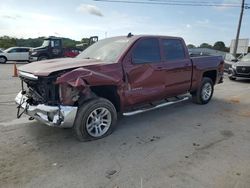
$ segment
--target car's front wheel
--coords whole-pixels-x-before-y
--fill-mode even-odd
[[[192,98],[193,102],[197,103],[198,104],[207,104],[211,99],[213,95],[214,90],[214,86],[213,82],[210,78],[206,77],[205,76],[202,80],[202,82],[200,86],[195,92],[191,93],[192,94]]]
[[[0,56],[0,62],[1,64],[5,64],[7,62],[7,58],[3,56]]]
[[[96,98],[82,104],[79,108],[75,119],[74,126],[73,125],[74,132],[78,140],[83,141],[87,141],[99,139],[104,137],[112,133],[115,127],[117,119],[117,114],[116,110],[114,106],[109,100],[102,98]]]

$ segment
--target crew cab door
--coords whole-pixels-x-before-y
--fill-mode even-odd
[[[161,41],[162,48],[164,57],[163,68],[165,73],[164,75],[166,91],[166,97],[170,97],[178,95],[185,93],[190,90],[191,85],[192,69],[192,63],[190,59],[183,40],[179,38],[162,38]]]
[[[164,94],[165,89],[164,72],[162,69],[161,55],[159,42],[159,38],[140,38],[134,45],[128,54],[124,64],[124,68],[126,76],[127,87],[125,91],[125,99],[127,105],[131,105],[143,103],[148,103],[162,98]]]

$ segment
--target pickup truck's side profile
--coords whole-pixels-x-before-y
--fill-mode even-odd
[[[224,62],[221,56],[217,56],[190,58],[184,40],[177,37],[138,35],[137,36],[127,35],[129,36],[116,37],[104,39],[99,41],[88,48],[75,58],[56,59],[37,62],[19,67],[19,76],[22,81],[26,83],[25,87],[22,83],[22,89],[17,96],[15,100],[18,105],[19,117],[21,109],[33,119],[36,119],[50,126],[67,127],[73,127],[76,137],[81,141],[87,141],[101,138],[110,134],[115,128],[118,113],[122,113],[126,115],[131,115],[141,111],[160,106],[165,103],[173,103],[173,101],[183,100],[182,94],[191,93],[194,102],[200,104],[205,104],[209,102],[212,97],[215,84],[222,83],[223,79],[223,66]],[[171,100],[174,96],[176,100]]]

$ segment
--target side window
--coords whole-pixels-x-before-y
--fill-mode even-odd
[[[163,39],[163,47],[164,55],[166,60],[178,60],[185,59],[185,51],[183,47],[183,45],[181,41],[177,39]]]
[[[15,48],[11,50],[7,53],[15,53],[19,51]]]
[[[29,52],[29,49],[23,48],[19,50],[21,51],[19,52]]]
[[[161,61],[161,59],[159,43],[158,39],[152,38],[148,39],[144,39],[138,42],[132,53],[132,55],[133,63],[137,64],[150,63],[157,63]]]
[[[59,40],[55,40],[54,43],[54,47],[59,47],[60,45],[60,41]]]

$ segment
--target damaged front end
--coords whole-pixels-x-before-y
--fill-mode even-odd
[[[22,82],[22,86],[22,90],[18,94],[15,99],[15,101],[18,105],[18,111],[17,116],[19,119],[22,115],[24,113],[28,115],[33,119],[33,118],[45,124],[50,126],[65,127],[72,127],[77,111],[77,106],[74,106],[72,101],[78,98],[77,92],[75,90],[73,93],[73,100],[61,102],[60,95],[65,94],[65,85],[63,92],[59,91],[62,90],[58,84],[55,84],[57,76],[37,77],[32,74],[27,73],[19,71],[19,76]],[[23,83],[27,83],[25,87]]]

